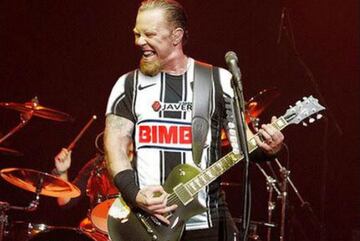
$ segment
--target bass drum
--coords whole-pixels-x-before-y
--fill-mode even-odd
[[[80,241],[97,241],[96,239],[91,236],[91,235],[76,228],[62,227],[52,227],[47,230],[39,233],[33,236],[32,238],[28,239],[28,241]]]
[[[27,241],[32,237],[41,232],[48,230],[49,226],[45,224],[35,224],[30,222],[20,221],[12,221],[9,226],[5,228],[5,230],[4,241]]]

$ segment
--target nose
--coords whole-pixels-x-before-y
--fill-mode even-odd
[[[145,38],[141,35],[137,36],[135,38],[135,44],[139,46],[142,46],[146,44],[146,42]]]

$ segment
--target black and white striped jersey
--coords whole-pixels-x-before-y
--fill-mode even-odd
[[[189,57],[187,71],[182,75],[176,76],[161,72],[153,77],[145,76],[138,70],[130,72],[120,77],[112,89],[108,102],[106,114],[114,114],[129,119],[135,124],[134,139],[136,154],[135,167],[140,188],[149,185],[162,185],[171,171],[176,165],[184,163],[195,165],[192,160],[191,145],[192,133],[191,135],[192,90],[194,74],[194,59]],[[207,167],[220,158],[220,130],[226,122],[226,113],[224,105],[224,97],[230,98],[234,95],[230,85],[231,75],[227,70],[213,66],[213,91],[211,101],[211,122],[200,166],[202,169]],[[219,207],[218,196],[219,183],[215,182],[199,193],[199,202],[209,208],[208,212],[196,216],[190,219],[186,226],[187,230],[207,228],[212,226],[213,216],[218,216],[216,211]]]

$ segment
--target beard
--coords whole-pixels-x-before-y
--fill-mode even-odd
[[[157,60],[153,61],[147,61],[142,58],[141,57],[140,64],[140,71],[145,75],[150,76],[154,76],[158,74],[161,70],[161,66],[160,61]]]

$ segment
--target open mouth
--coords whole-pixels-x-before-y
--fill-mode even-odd
[[[143,50],[143,57],[146,58],[150,58],[156,55],[156,52],[151,50]]]

